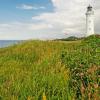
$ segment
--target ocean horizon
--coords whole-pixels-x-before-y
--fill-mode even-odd
[[[0,40],[0,48],[2,48],[6,47],[11,46],[18,43],[22,41],[23,40]]]

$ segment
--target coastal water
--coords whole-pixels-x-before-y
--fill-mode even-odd
[[[7,47],[18,43],[22,41],[16,40],[0,40],[0,48]]]

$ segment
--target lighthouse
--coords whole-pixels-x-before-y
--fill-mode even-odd
[[[89,36],[94,34],[94,13],[93,9],[91,5],[90,4],[87,8],[86,17],[86,36]]]

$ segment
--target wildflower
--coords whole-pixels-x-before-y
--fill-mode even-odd
[[[91,93],[88,93],[88,100],[91,100]]]
[[[84,75],[84,73],[80,73],[80,74],[81,79]]]
[[[31,100],[31,98],[32,97],[28,96],[27,100]]]
[[[85,93],[85,89],[82,83],[81,86],[81,93],[84,94]]]
[[[46,97],[45,93],[43,93],[43,100],[47,100]]]
[[[98,84],[94,84],[94,88],[97,89],[98,88]]]

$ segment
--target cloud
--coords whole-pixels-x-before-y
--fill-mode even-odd
[[[91,0],[92,1],[86,0],[69,0],[71,1],[65,0],[51,0],[54,7],[55,7],[54,12],[50,13],[44,13],[39,16],[32,17],[33,21],[34,20],[42,21],[43,23],[47,23],[51,24],[54,29],[56,29],[56,34],[59,30],[59,33],[65,34],[63,33],[69,33],[69,35],[72,34],[80,35],[81,34],[85,35],[86,30],[85,28],[86,18],[85,20],[86,7],[90,4],[94,5],[94,2]],[[99,12],[100,10],[99,10],[96,9],[95,14],[96,12],[96,17],[98,20],[100,16]],[[95,5],[97,8],[97,5],[99,9],[100,9],[100,6],[97,4],[100,3],[100,1],[99,1],[95,3],[96,5]],[[97,20],[96,22],[96,27],[97,25]],[[100,24],[100,21],[99,22]]]
[[[84,6],[87,3],[85,2],[79,2],[81,1],[77,2],[77,0],[72,0],[68,2],[67,0],[52,0],[52,3],[55,8],[54,12],[52,13],[46,13],[42,14],[39,16],[34,17],[31,19],[35,20],[39,20],[45,22],[43,23],[48,23],[52,25],[53,25],[54,28],[59,30],[59,32],[64,33],[62,32],[69,33],[81,33],[82,31],[83,29],[84,31],[85,22],[84,17],[85,11],[84,13],[85,9],[83,5],[82,7],[81,4],[82,3],[83,3]],[[60,31],[59,29],[60,27]]]
[[[50,29],[53,27],[51,25],[43,23],[39,24],[41,23],[24,23],[18,22],[14,22],[12,23],[4,24],[0,24],[0,40],[3,40],[1,39],[6,40],[13,39],[11,40],[15,39],[14,40],[18,39],[16,40],[31,39],[44,39],[48,37],[49,36],[50,39],[51,37],[49,35],[47,37],[47,31],[49,31],[45,29]],[[54,36],[53,34],[52,36]],[[43,31],[44,30],[46,31]]]
[[[87,9],[86,8],[89,4],[90,3],[89,0],[55,0],[51,0],[54,7],[54,11],[52,12],[45,12],[39,15],[32,17],[32,21],[27,23],[23,22],[16,22],[10,23],[0,24],[0,39],[48,39],[61,38],[66,36],[67,33],[67,36],[73,35],[77,36],[81,36],[85,35],[85,33],[86,27],[85,29],[86,23],[86,18],[85,14]],[[95,11],[95,32],[98,33],[100,32],[100,27],[99,29],[100,23],[100,0],[96,0],[95,2],[91,1]],[[36,6],[28,5],[23,4],[17,8],[30,10],[33,9],[45,9],[45,7]]]
[[[45,7],[43,6],[35,6],[26,4],[22,4],[22,5],[15,7],[19,9],[30,10],[36,10],[41,9],[45,9]]]

